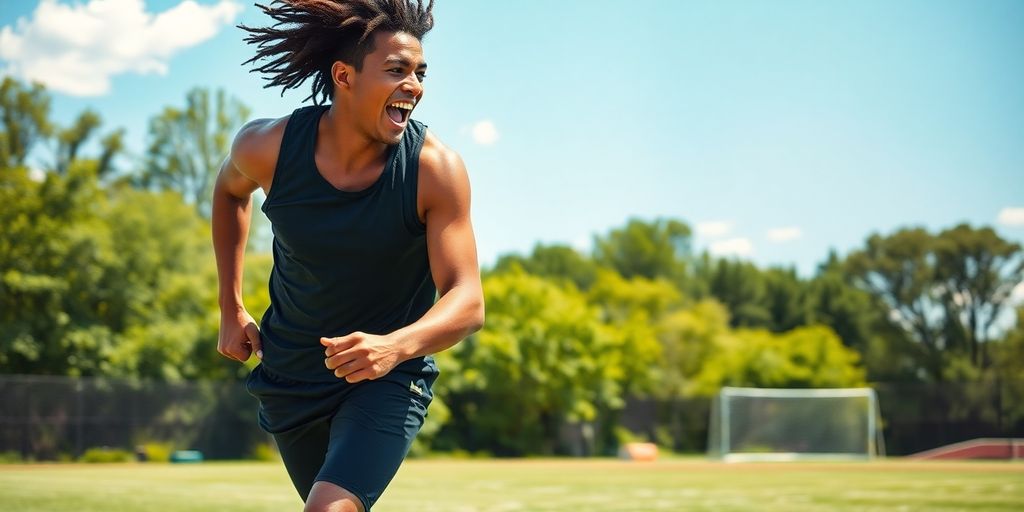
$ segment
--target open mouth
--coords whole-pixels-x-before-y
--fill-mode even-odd
[[[414,107],[413,102],[401,101],[390,103],[385,109],[388,116],[392,121],[399,125],[404,124],[409,118]]]

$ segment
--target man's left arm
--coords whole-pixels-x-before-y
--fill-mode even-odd
[[[338,377],[353,382],[381,377],[402,361],[443,351],[481,328],[484,320],[484,304],[474,236],[470,216],[470,186],[466,167],[457,153],[444,147],[430,135],[420,157],[419,204],[426,226],[426,236],[430,269],[440,298],[417,322],[382,337],[359,332],[336,338],[322,338],[321,342],[325,347],[326,365]]]

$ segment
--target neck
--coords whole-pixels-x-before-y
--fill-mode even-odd
[[[326,115],[322,118],[317,143],[319,152],[331,160],[333,172],[344,174],[357,174],[363,172],[369,168],[379,166],[386,154],[387,145],[371,138],[353,121],[355,117],[351,111],[338,103],[332,103]]]

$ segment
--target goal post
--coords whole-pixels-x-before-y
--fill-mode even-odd
[[[822,459],[869,459],[885,453],[880,434],[880,420],[877,397],[872,388],[796,389],[723,387],[712,403],[708,434],[708,452],[710,456],[727,461],[776,461]]]

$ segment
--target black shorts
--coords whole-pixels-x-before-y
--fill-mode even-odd
[[[422,425],[432,396],[431,387],[439,372],[431,359],[419,358],[402,363],[380,379],[351,384],[340,378],[337,382],[321,383],[299,382],[272,375],[259,364],[246,379],[246,390],[260,401],[259,422],[262,429],[273,435],[291,480],[305,503],[315,481],[330,482],[351,492],[361,500],[366,511],[370,510],[394,476]]]

